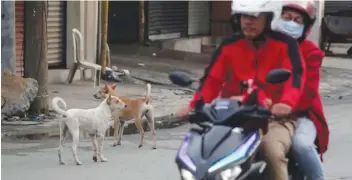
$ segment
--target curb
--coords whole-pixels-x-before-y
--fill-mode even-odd
[[[30,129],[9,131],[1,134],[1,140],[41,140],[46,139],[55,138],[59,137],[59,129],[58,124],[54,124],[50,126],[36,129],[36,128]],[[182,119],[178,119],[172,114],[169,115],[157,117],[155,119],[155,128],[156,130],[161,129],[166,129],[175,128],[187,123],[189,121],[186,121]],[[126,123],[124,131],[124,135],[129,134],[135,134],[139,133],[138,130],[134,124],[135,123]],[[146,121],[144,119],[143,123],[143,127],[145,131],[150,131],[150,130]],[[113,135],[112,127],[110,130],[110,134],[107,134],[107,138],[108,137]],[[37,129],[34,131],[32,130]],[[31,126],[26,126],[29,127]]]

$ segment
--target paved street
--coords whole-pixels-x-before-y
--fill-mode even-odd
[[[57,152],[56,149],[58,140],[27,141],[21,142],[2,142],[2,178],[5,180],[18,180],[22,179],[31,180],[54,180],[71,179],[82,180],[111,179],[134,180],[138,179],[153,180],[177,180],[179,176],[176,168],[174,164],[174,157],[182,137],[187,131],[189,124],[175,129],[161,130],[157,132],[158,139],[156,151],[151,149],[150,137],[147,137],[147,143],[143,148],[139,149],[137,147],[139,139],[139,135],[124,136],[123,142],[122,146],[113,148],[109,146],[112,142],[110,138],[105,144],[105,155],[110,162],[104,163],[94,163],[92,160],[91,143],[86,139],[80,143],[79,156],[84,165],[78,166],[74,165],[69,142],[64,150],[64,159],[68,165],[62,166],[58,164]],[[327,113],[331,130],[331,141],[329,150],[325,157],[324,164],[329,180],[352,179],[352,174],[351,167],[352,157],[349,153],[352,147],[352,133],[351,129],[352,125],[351,117],[352,101],[342,104],[341,101],[330,102],[324,107]]]

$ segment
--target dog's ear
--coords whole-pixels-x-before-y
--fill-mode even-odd
[[[109,95],[107,99],[107,104],[110,105],[111,103],[111,95]]]
[[[114,90],[116,88],[117,84],[118,83],[113,83],[115,84],[112,84],[111,88]]]
[[[104,87],[106,90],[108,88],[107,84],[105,84]]]

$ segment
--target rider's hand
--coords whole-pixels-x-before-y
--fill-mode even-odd
[[[266,108],[270,108],[272,105],[273,104],[271,99],[270,98],[266,98],[262,101],[262,105]]]
[[[176,113],[176,118],[185,118],[183,117],[187,116],[191,109],[190,109],[188,105],[186,106],[185,106],[179,109]]]
[[[274,104],[271,109],[272,114],[278,116],[282,116],[289,115],[291,113],[292,109],[292,107],[286,104],[282,103],[276,103],[278,104]]]

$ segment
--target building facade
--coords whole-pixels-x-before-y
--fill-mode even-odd
[[[85,49],[85,55],[88,60],[95,61],[96,57],[97,45],[98,9],[98,2],[90,1],[48,1],[47,16],[47,30],[48,52],[47,56],[49,69],[66,69],[71,67],[73,63],[73,48],[72,29],[76,28],[80,30],[83,36]],[[16,48],[16,74],[20,76],[24,76],[24,71],[26,67],[25,62],[30,63],[30,61],[25,61],[24,52],[26,49],[25,45],[26,35],[26,25],[26,15],[32,14],[31,9],[26,8],[26,1],[15,1],[15,16]]]
[[[131,43],[143,41],[149,41],[162,40],[203,36],[226,36],[232,33],[231,27],[229,21],[231,13],[231,1],[127,1],[109,1],[108,34],[108,43]],[[96,62],[100,36],[100,20],[101,16],[99,8],[100,6],[98,1],[48,1],[47,23],[48,57],[49,69],[67,69],[71,67],[73,63],[73,48],[72,29],[77,28],[82,33],[84,41],[85,57],[88,61]],[[26,1],[15,1],[15,20],[16,54],[16,73],[22,77],[26,67],[24,53],[26,50],[25,44],[26,36],[26,15],[29,15],[31,10],[26,7]],[[318,13],[318,19],[309,38],[316,42],[319,42],[320,23],[325,11],[328,12],[340,10],[352,7],[351,1],[317,1]]]
[[[164,40],[169,39],[190,37],[193,36],[210,35],[211,7],[211,2],[207,1],[109,1],[109,16],[108,39],[109,43],[123,43],[130,42]]]

